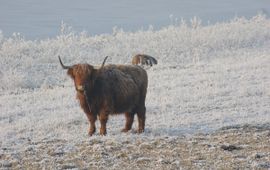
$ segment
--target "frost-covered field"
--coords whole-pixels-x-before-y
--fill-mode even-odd
[[[197,133],[208,133],[225,126],[240,124],[259,124],[270,123],[270,35],[270,20],[263,16],[259,15],[251,19],[237,18],[229,22],[206,26],[201,26],[200,21],[195,19],[190,22],[181,22],[156,31],[150,28],[146,31],[126,32],[115,29],[113,34],[107,34],[96,36],[90,36],[85,33],[74,33],[71,28],[63,24],[61,28],[61,34],[55,38],[36,41],[26,40],[18,35],[8,38],[0,33],[0,127],[0,150],[0,156],[4,154],[6,150],[16,158],[16,154],[30,148],[29,141],[36,143],[43,141],[66,141],[62,150],[69,152],[82,142],[96,140],[116,142],[129,141],[136,146],[136,140],[168,139],[183,136],[190,136]],[[125,134],[120,132],[124,124],[124,115],[110,117],[108,124],[108,134],[105,138],[96,135],[91,138],[87,136],[88,123],[84,114],[75,98],[73,83],[59,65],[57,56],[61,55],[66,64],[73,64],[81,62],[87,62],[94,65],[100,65],[106,55],[111,56],[107,63],[126,64],[131,63],[131,56],[137,53],[146,53],[158,58],[159,64],[147,70],[149,77],[149,84],[146,105],[147,109],[146,130],[145,134],[137,135],[132,132]],[[97,143],[95,147],[104,146]],[[133,130],[137,126],[137,122],[133,126]]]

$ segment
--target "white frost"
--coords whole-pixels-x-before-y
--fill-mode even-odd
[[[116,30],[113,35],[90,36],[84,33],[78,34],[71,32],[66,32],[54,38],[37,41],[28,41],[17,34],[10,38],[4,38],[0,32],[0,127],[0,139],[2,146],[11,146],[19,149],[27,140],[40,141],[51,139],[61,139],[76,143],[88,139],[87,133],[88,125],[86,117],[76,101],[73,83],[59,64],[57,56],[61,55],[64,62],[69,65],[81,62],[85,62],[95,65],[100,65],[106,55],[110,56],[108,63],[116,63],[126,64],[131,62],[131,56],[137,53],[145,53],[158,58],[159,64],[147,70],[149,77],[149,86],[146,104],[147,109],[146,132],[139,137],[147,137],[167,136],[171,137],[202,132],[210,132],[218,128],[228,125],[251,123],[261,123],[270,122],[270,66],[270,20],[259,15],[249,20],[240,17],[229,22],[206,26],[201,26],[199,21],[193,20],[192,25],[183,21],[179,26],[172,25],[158,31],[151,29],[147,31],[127,32]],[[132,133],[123,134],[119,131],[124,125],[124,115],[110,117],[108,124],[108,135],[103,139],[118,140],[132,140],[138,136]],[[94,135],[91,139],[102,138]],[[137,128],[136,120],[133,128]]]

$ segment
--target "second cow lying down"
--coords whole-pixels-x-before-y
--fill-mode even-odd
[[[157,64],[157,60],[153,57],[146,54],[138,54],[134,56],[133,56],[132,60],[132,64],[135,65],[145,65],[154,66],[152,65]]]
[[[59,60],[62,67],[67,70],[67,74],[73,79],[77,93],[77,98],[88,119],[90,124],[89,135],[93,135],[96,130],[95,121],[99,118],[101,126],[100,129],[100,135],[106,135],[106,125],[109,115],[121,113],[125,113],[126,121],[125,126],[122,131],[125,132],[129,131],[132,127],[135,113],[138,117],[138,133],[144,132],[145,126],[146,112],[145,101],[148,83],[148,79],[146,71],[139,66],[133,65],[108,65],[104,66],[105,60],[100,68],[95,68],[91,65],[87,64],[77,64],[70,66],[65,66],[59,56]]]

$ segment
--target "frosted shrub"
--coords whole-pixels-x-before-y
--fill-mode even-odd
[[[201,26],[201,20],[196,17],[194,17],[194,18],[190,20],[191,26],[191,28],[196,29]]]
[[[130,63],[132,55],[139,53],[146,53],[156,57],[159,61],[159,65],[194,64],[216,58],[220,52],[226,51],[231,52],[243,48],[250,48],[259,47],[268,42],[270,38],[270,20],[261,15],[256,16],[249,20],[244,18],[236,18],[229,22],[205,26],[201,25],[201,20],[195,17],[189,23],[182,19],[179,22],[171,15],[172,24],[160,30],[155,31],[151,25],[148,30],[139,30],[136,32],[125,32],[120,28],[113,28],[113,34],[106,34],[95,36],[89,36],[86,32],[78,33],[74,32],[71,27],[62,22],[61,27],[61,34],[54,38],[37,41],[27,41],[20,34],[16,33],[11,37],[5,38],[0,32],[0,43],[1,71],[3,75],[17,76],[20,83],[16,83],[8,78],[2,79],[3,84],[10,84],[4,88],[11,89],[18,88],[33,87],[38,88],[46,84],[46,86],[63,84],[61,77],[63,72],[58,62],[57,56],[61,55],[65,63],[70,64],[81,62],[86,62],[95,65],[100,65],[105,56],[110,56],[108,63]],[[13,70],[13,74],[9,73],[10,66]],[[30,87],[28,77],[31,76],[30,81]]]
[[[0,48],[2,45],[3,40],[4,42],[4,37],[2,31],[0,29]]]
[[[4,72],[6,73],[0,73],[0,79],[2,83],[0,83],[0,89],[5,90],[20,88],[29,88],[29,85],[28,87],[26,80],[25,82],[24,76],[23,74],[19,74],[13,70],[8,70],[6,71]]]

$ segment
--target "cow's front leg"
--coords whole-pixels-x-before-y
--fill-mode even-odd
[[[92,114],[86,114],[88,118],[89,122],[89,126],[88,135],[91,136],[95,133],[96,129],[95,122],[97,118],[97,116]]]
[[[95,122],[97,119],[97,115],[95,115],[89,111],[90,112],[85,112],[85,113],[87,117],[89,122],[89,126],[88,135],[91,136],[95,133],[96,129]]]
[[[80,92],[77,93],[77,98],[79,99],[81,107],[85,113],[88,119],[89,123],[89,127],[88,134],[91,136],[95,133],[96,129],[95,124],[96,118],[97,120],[97,115],[92,113],[90,110],[89,105],[87,102],[84,94]]]
[[[106,135],[107,131],[106,130],[106,125],[108,118],[108,114],[109,116],[108,112],[101,112],[99,116],[100,124],[101,124],[100,131],[100,135]]]

